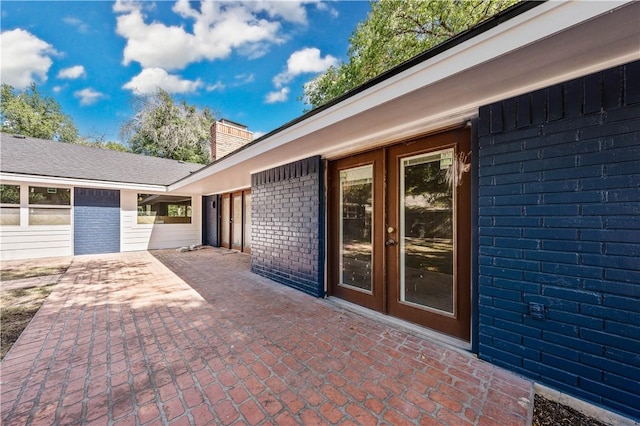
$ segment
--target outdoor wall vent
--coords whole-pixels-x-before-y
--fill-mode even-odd
[[[529,305],[529,313],[532,318],[537,319],[544,319],[545,317],[545,307],[543,303],[530,302]]]

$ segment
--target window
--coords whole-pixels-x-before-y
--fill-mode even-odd
[[[69,188],[47,187],[35,187],[29,186],[29,225],[70,225],[71,217],[71,191]]]
[[[70,206],[70,189],[66,188],[44,187],[29,187],[29,205],[47,205],[66,206]]]
[[[20,185],[8,185],[2,184],[0,187],[0,225],[7,226],[20,226]]]
[[[137,224],[187,224],[191,223],[192,211],[190,196],[174,196],[155,194],[138,194],[138,203]]]

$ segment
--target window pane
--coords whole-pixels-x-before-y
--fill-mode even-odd
[[[341,211],[340,224],[340,285],[352,286],[365,291],[372,291],[372,263],[373,191],[373,166],[369,165],[361,167],[340,171],[340,207]]]
[[[70,225],[70,209],[40,208],[31,208],[29,211],[29,225]]]
[[[20,185],[6,185],[2,184],[4,185],[0,185],[0,203],[7,204],[20,204]]]
[[[20,226],[20,208],[14,208],[10,207],[8,208],[4,207],[0,209],[0,225],[4,226],[8,225],[12,226],[15,225]]]
[[[402,301],[411,303],[425,307],[453,313],[454,301],[454,227],[453,216],[455,199],[451,187],[446,180],[446,172],[454,151],[449,149],[434,153],[420,155],[402,160],[401,169],[400,212],[401,297]]]
[[[71,191],[67,188],[43,187],[35,187],[29,186],[29,204],[40,205],[70,205]]]
[[[158,194],[138,194],[138,224],[180,224],[191,223],[192,211],[190,196],[173,196]]]

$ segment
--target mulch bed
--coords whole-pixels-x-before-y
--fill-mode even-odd
[[[539,395],[535,395],[534,404],[534,409],[532,426],[608,426],[608,425],[590,417],[572,408],[563,405],[557,402],[549,400]]]

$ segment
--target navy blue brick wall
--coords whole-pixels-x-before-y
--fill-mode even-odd
[[[324,243],[323,182],[322,163],[320,157],[316,156],[252,175],[252,237],[251,268],[253,272],[318,297],[324,297]]]
[[[611,69],[481,108],[478,122],[479,144],[479,240],[478,244],[479,282],[479,356],[557,389],[636,418],[640,418],[640,61]],[[537,318],[531,308],[543,307],[542,318]]]
[[[74,255],[110,253],[120,252],[120,191],[113,190],[80,188],[76,187],[74,191]]]

